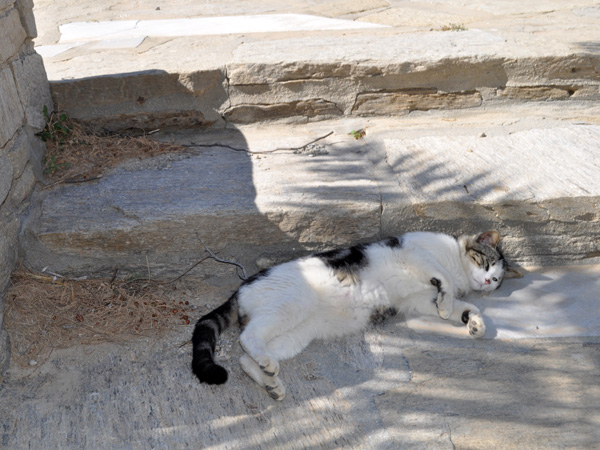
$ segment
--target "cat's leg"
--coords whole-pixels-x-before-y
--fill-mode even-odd
[[[250,321],[240,336],[240,342],[245,353],[240,359],[240,363],[243,370],[260,386],[265,389],[270,396],[277,400],[282,400],[285,395],[285,389],[278,377],[279,371],[279,363],[275,357],[268,349],[266,340],[270,339],[270,335],[273,330],[263,323],[256,321]]]
[[[264,323],[256,321],[250,321],[240,336],[240,342],[244,350],[258,365],[265,375],[275,378],[279,373],[279,364],[273,355],[271,355],[267,347],[268,340],[272,339],[273,334],[271,328]]]
[[[455,322],[465,324],[470,335],[474,338],[480,338],[485,335],[486,327],[480,310],[475,306],[460,300],[455,300],[454,310],[449,319]]]
[[[453,286],[449,280],[449,278],[440,273],[435,273],[433,277],[429,281],[437,290],[437,295],[434,302],[435,302],[439,316],[444,319],[448,319],[451,317],[454,307],[454,303]]]
[[[247,327],[240,337],[242,346],[247,353],[241,357],[240,362],[244,371],[255,381],[266,390],[271,397],[277,400],[282,400],[285,395],[285,387],[277,375],[279,371],[278,361],[295,356],[311,342],[316,333],[310,325],[318,326],[314,320],[307,320],[293,327],[291,323],[289,328],[264,343],[264,348],[260,345],[256,345],[256,337],[252,338],[252,328],[249,334]],[[277,363],[277,371],[270,372],[267,368],[266,357],[272,363]],[[250,353],[250,349],[256,352],[255,354]]]
[[[464,324],[470,336],[474,338],[480,338],[484,336],[486,328],[481,312],[476,306],[457,299],[453,299],[453,310],[447,320],[460,324]],[[431,295],[427,290],[411,295],[412,310],[420,314],[435,316],[439,316],[439,311],[436,306],[431,300]]]
[[[240,365],[247,375],[251,378],[260,386],[265,389],[270,397],[281,402],[285,396],[285,388],[277,376],[268,376],[253,358],[251,358],[248,354],[244,353],[240,359]]]
[[[448,319],[453,312],[454,290],[454,285],[452,281],[452,277],[442,265],[434,259],[414,254],[411,258],[412,274],[419,280],[427,285],[433,286],[436,290],[432,290],[434,302],[439,316],[444,319]]]

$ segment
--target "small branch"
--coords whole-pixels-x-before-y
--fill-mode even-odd
[[[208,144],[197,144],[193,142],[189,143],[191,144],[184,144],[181,146],[189,148],[198,147],[203,148],[220,147],[225,148],[239,152],[243,152],[252,153],[247,149],[232,147],[233,146],[218,143]]]
[[[72,184],[89,182],[98,180],[102,178],[102,175],[99,175],[99,176],[87,178],[82,178],[76,179],[72,178],[61,181],[66,184]]]
[[[197,266],[206,260],[212,258],[209,256],[207,256],[205,257],[194,264],[184,272],[180,275],[173,279],[168,281],[168,282],[165,283],[173,283],[179,280]]]
[[[236,262],[222,259],[216,256],[206,245],[197,233],[196,234],[197,238],[198,238],[204,247],[206,251],[210,255],[209,258],[221,263],[233,265],[241,269],[244,277],[239,277],[243,280],[247,280],[247,275],[244,267],[240,264]]]
[[[208,144],[197,144],[193,142],[190,144],[182,145],[185,147],[199,147],[203,148],[220,147],[225,148],[239,152],[244,152],[253,155],[274,153],[280,151],[299,151],[304,149],[310,145],[313,144],[330,136],[335,132],[332,131],[307,143],[301,146],[297,147],[292,147],[278,148],[270,150],[260,151],[251,151],[248,149],[238,148],[228,145],[218,143]]]
[[[285,148],[278,148],[270,151],[270,152],[279,151],[297,151],[302,150],[309,146],[310,145],[315,143],[328,137],[334,133],[332,130],[331,132],[330,132],[303,145],[299,147]]]

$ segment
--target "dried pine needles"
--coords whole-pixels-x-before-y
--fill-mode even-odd
[[[53,114],[47,117],[48,122],[44,131],[38,135],[46,142],[47,148],[43,162],[45,175],[49,178],[50,186],[62,183],[78,183],[90,181],[97,179],[108,169],[128,159],[140,159],[170,153],[180,153],[190,151],[186,147],[157,141],[145,136],[136,136],[117,134],[95,133],[85,126],[62,115]]]
[[[48,358],[53,349],[66,348],[75,345],[86,345],[127,340],[133,337],[150,336],[180,326],[190,325],[190,316],[196,316],[195,308],[186,301],[172,299],[175,285],[144,280],[129,281],[93,280],[67,280],[30,272],[22,269],[13,274],[12,283],[5,297],[5,326],[10,334],[13,347],[13,360],[22,366],[33,365]]]

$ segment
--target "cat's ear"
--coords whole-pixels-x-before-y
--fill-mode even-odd
[[[513,278],[521,278],[523,277],[523,273],[507,265],[507,266],[504,267],[504,279]]]
[[[494,230],[491,230],[481,234],[477,237],[476,242],[483,245],[487,245],[495,249],[500,239],[500,233]]]

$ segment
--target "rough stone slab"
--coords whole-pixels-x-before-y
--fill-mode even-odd
[[[164,71],[152,71],[133,73],[122,76],[90,78],[50,85],[55,106],[59,104],[61,110],[68,111],[70,116],[88,119],[94,125],[122,129],[132,128],[153,129],[157,127],[189,127],[210,125],[215,122],[222,123],[222,119],[218,112],[227,101],[225,86],[225,74],[219,70],[212,70],[180,74],[168,73]]]
[[[435,449],[468,448],[553,448],[593,448],[600,438],[596,425],[600,419],[597,406],[599,376],[595,373],[598,350],[596,346],[586,348],[579,345],[550,348],[516,348],[502,357],[497,353],[491,357],[480,350],[466,350],[457,360],[454,353],[447,354],[446,349],[410,349],[406,351],[413,376],[411,383],[403,384],[374,400],[397,448],[421,448],[425,445]],[[572,367],[578,367],[579,376],[572,373]]]
[[[10,197],[12,204],[19,210],[23,211],[28,206],[23,203],[33,191],[38,180],[36,179],[35,172],[31,164],[28,164],[20,175],[14,179],[13,186],[10,193]]]
[[[2,12],[10,8],[15,4],[15,0],[0,0],[0,12]]]
[[[19,250],[18,247],[18,235],[21,221],[8,211],[3,208],[0,212],[0,257],[4,263],[0,267],[0,291],[1,293],[8,284],[12,271],[16,264]]]
[[[9,67],[0,67],[0,90],[3,94],[0,97],[0,148],[3,148],[9,139],[11,139],[23,123],[24,113],[19,98],[12,73]]]
[[[233,251],[238,258],[245,259],[286,247],[309,248],[358,240],[373,236],[378,230],[379,195],[376,185],[366,178],[369,162],[349,161],[356,167],[352,183],[333,177],[322,179],[318,172],[325,170],[349,175],[349,166],[331,156],[313,159],[303,155],[286,155],[260,159],[251,158],[247,154],[226,149],[201,151],[198,155],[172,161],[160,159],[145,167],[123,168],[103,177],[99,182],[75,187],[65,186],[40,195],[41,204],[28,220],[30,227],[24,237],[29,254],[37,256],[30,261],[37,268],[49,265],[58,271],[81,271],[109,273],[117,267],[127,270],[149,266],[155,276],[175,275],[182,267],[191,266],[204,252],[202,241],[213,250]],[[349,198],[334,208],[330,205],[340,197]],[[357,219],[352,226],[347,220],[350,214]],[[287,170],[290,166],[294,167],[292,175]]]
[[[11,354],[10,341],[9,335],[4,329],[2,321],[0,319],[0,383],[4,378],[4,374],[8,367],[9,367]]]
[[[598,204],[600,199],[599,161],[595,154],[600,134],[599,126],[546,122],[543,128],[486,127],[486,138],[479,127],[448,130],[425,129],[409,137],[401,125],[374,127],[363,140],[355,140],[347,134],[357,125],[342,121],[329,124],[336,133],[301,151],[275,151],[296,148],[327,132],[325,123],[311,127],[251,128],[204,135],[200,131],[167,138],[203,143],[213,148],[198,148],[194,154],[128,163],[93,183],[62,186],[38,192],[24,230],[22,242],[26,263],[37,270],[49,265],[57,273],[111,274],[117,266],[124,272],[147,273],[149,267],[154,277],[166,277],[180,274],[203,256],[204,249],[201,238],[208,247],[254,267],[258,259],[277,260],[312,251],[423,229],[459,234],[497,228],[504,237],[503,246],[509,259],[522,264],[592,263],[600,257]]]
[[[565,197],[580,197],[588,195],[600,196],[600,159],[597,154],[600,137],[600,126],[573,126],[546,129],[534,129],[512,133],[508,135],[488,136],[484,133],[477,136],[427,136],[416,139],[386,139],[387,159],[399,182],[415,203],[431,203],[444,197],[452,201],[473,202],[484,204],[500,203],[511,200],[530,200],[536,202]]]
[[[0,14],[0,42],[2,42],[2,46],[0,46],[0,61],[4,62],[16,55],[27,37],[26,33],[21,23],[19,13],[16,9],[11,9],[6,13]]]
[[[0,154],[0,207],[9,194],[13,179],[13,168],[11,162],[6,155]]]
[[[581,48],[572,40],[549,47],[533,35],[515,36],[503,30],[469,29],[461,32],[439,31],[394,33],[381,31],[344,35],[337,34],[296,36],[208,41],[205,51],[200,43],[185,36],[166,43],[148,40],[126,58],[119,58],[117,68],[109,59],[110,53],[94,52],[89,46],[87,53],[65,59],[79,65],[60,65],[60,73],[50,75],[54,98],[71,116],[90,121],[103,121],[112,128],[127,116],[131,121],[138,114],[137,127],[148,119],[155,126],[161,126],[160,112],[176,115],[199,110],[208,122],[223,125],[222,116],[230,123],[243,124],[281,119],[293,121],[320,120],[346,115],[401,115],[411,110],[471,108],[501,102],[562,101],[574,99],[598,101],[600,77],[598,56]],[[176,81],[193,73],[204,79],[201,100],[195,89],[181,90]],[[149,74],[160,80],[156,89],[146,89]],[[176,90],[179,94],[166,96],[162,85]],[[177,52],[177,39],[189,52]],[[206,82],[216,71],[220,82]],[[121,82],[130,86],[123,99]],[[146,117],[149,110],[158,117],[153,120]],[[139,97],[145,100],[144,106],[134,103]]]
[[[600,272],[598,266],[580,265],[570,267],[567,271],[565,267],[531,267],[524,271],[524,278],[507,280],[500,289],[486,295],[471,295],[469,301],[478,306],[485,316],[486,328],[484,339],[512,340],[517,339],[541,339],[567,337],[596,336],[600,335],[600,315],[596,314],[598,302],[594,292],[600,288]],[[464,328],[450,324],[438,317],[408,317],[406,326],[422,334],[437,334],[462,338],[470,338]]]
[[[30,447],[39,449],[95,447],[160,448],[195,448],[200,441],[204,447],[233,449],[262,448],[299,449],[309,447],[331,449],[383,450],[403,448],[494,448],[537,449],[592,448],[598,440],[600,338],[596,336],[544,339],[460,339],[411,331],[398,316],[358,334],[329,342],[315,341],[297,357],[281,362],[281,376],[288,392],[283,402],[274,402],[242,372],[237,360],[241,354],[236,327],[223,334],[218,359],[231,373],[226,386],[200,385],[189,370],[191,348],[184,344],[192,334],[193,323],[168,334],[135,341],[54,350],[49,361],[26,370],[12,365],[0,389],[1,441],[6,448]],[[507,279],[491,301],[509,303],[515,294],[533,298],[539,292],[559,291],[567,294],[570,307],[578,304],[582,295],[591,298],[597,292],[598,278],[581,283],[578,293],[569,292],[569,282],[562,282],[581,275],[580,268],[566,267],[536,272],[516,282]],[[206,295],[204,283],[178,284],[178,292],[188,291],[199,315],[224,300],[239,281],[231,269],[227,275],[228,285]],[[526,331],[531,324],[516,321],[514,331]],[[554,306],[558,311],[568,304],[566,300]],[[485,308],[488,298],[476,300]]]
[[[20,176],[29,160],[30,152],[28,147],[29,141],[25,132],[19,132],[15,138],[7,143],[5,155],[10,161],[10,165],[12,166],[13,174],[15,178]]]
[[[34,16],[33,9],[34,4],[32,0],[17,0],[15,4],[20,16],[21,22],[27,34],[27,37],[31,39],[37,37],[37,29]]]
[[[392,93],[382,93],[359,94],[353,107],[353,113],[359,115],[375,116],[380,115],[397,115],[403,112],[407,113],[411,111],[420,110],[426,111],[434,109],[455,109],[479,107],[482,103],[482,98],[480,92],[467,92],[444,94],[437,91],[424,89],[422,90],[416,89],[412,91],[408,91]]]
[[[151,36],[166,36],[170,37],[233,34],[333,30],[366,29],[380,28],[386,26],[372,23],[326,18],[317,16],[293,14],[267,14],[265,15],[253,15],[214,17],[189,17],[174,19],[146,20],[94,21],[69,23],[60,26],[61,36],[60,42],[74,42],[101,40],[108,38],[133,38]]]
[[[582,0],[575,4],[532,0],[525,6],[514,2],[500,6],[488,1],[470,5],[454,0],[445,3],[442,11],[436,2],[406,2],[401,7],[376,0],[316,4],[307,0],[291,0],[284,5],[268,0],[200,6],[188,0],[175,0],[157,10],[144,5],[135,7],[116,0],[105,10],[88,1],[63,8],[44,0],[37,4],[43,49],[60,41],[59,26],[66,30],[74,23],[88,22],[92,15],[102,26],[129,27],[131,32],[145,33],[134,26],[152,21],[171,24],[178,19],[201,22],[229,16],[229,22],[251,24],[264,18],[266,14],[313,18],[315,28],[323,21],[335,20],[350,26],[376,25],[380,27],[366,30],[316,30],[267,32],[273,28],[263,26],[260,33],[241,33],[198,36],[176,36],[190,32],[183,29],[169,30],[170,37],[148,37],[136,48],[102,49],[85,40],[46,59],[48,74],[71,116],[92,121],[101,119],[112,129],[122,119],[139,127],[147,119],[154,126],[170,125],[173,116],[200,109],[205,122],[224,125],[221,115],[230,123],[244,124],[262,121],[284,120],[294,123],[357,115],[404,115],[407,110],[448,109],[539,101],[599,100],[600,66],[596,43],[600,38],[596,15],[597,5],[591,0]],[[173,75],[221,70],[226,94],[222,102],[197,102],[191,92],[156,100],[153,107],[140,108],[120,98],[118,89],[76,89],[71,90],[63,84],[108,76],[117,84],[117,73],[130,78],[136,72],[143,78],[146,71],[163,71]],[[404,97],[402,90],[423,89],[432,95]],[[85,92],[96,93],[103,103],[102,109]],[[216,33],[226,33],[229,28],[217,26]],[[215,95],[221,99],[221,88],[215,85]],[[85,25],[84,33],[99,25]],[[153,101],[146,95],[141,95],[149,105]],[[191,31],[198,34],[205,32],[197,27]]]
[[[48,111],[54,111],[54,106],[52,100],[42,57],[34,53],[35,54],[26,55],[12,62],[12,67],[16,84],[25,113],[28,124],[36,131],[41,131],[46,124],[46,119],[43,114],[44,107],[47,107]]]

